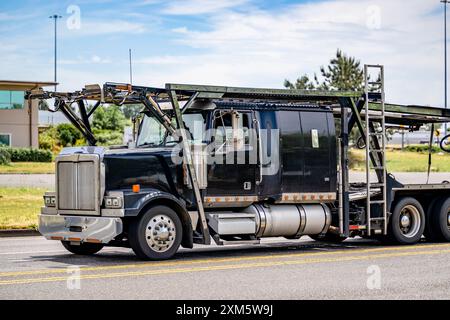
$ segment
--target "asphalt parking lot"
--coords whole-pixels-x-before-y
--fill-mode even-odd
[[[192,250],[182,249],[172,261],[148,262],[138,260],[130,249],[120,248],[105,248],[96,255],[89,257],[76,256],[67,252],[58,242],[45,240],[41,237],[20,237],[14,238],[0,238],[0,299],[212,299],[416,299],[450,299],[450,244],[423,242],[414,246],[383,246],[376,242],[362,239],[348,240],[338,246],[312,241],[307,237],[291,242],[281,238],[265,240],[259,246],[243,246],[211,247],[197,246]]]

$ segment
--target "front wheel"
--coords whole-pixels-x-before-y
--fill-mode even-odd
[[[130,245],[137,256],[142,259],[151,260],[162,260],[171,258],[177,251],[181,243],[182,237],[182,225],[178,216],[171,208],[164,206],[156,206],[151,208],[141,216],[132,221],[130,225],[129,235]]]
[[[61,241],[62,245],[70,252],[79,255],[91,255],[96,253],[102,249],[103,248],[103,244],[90,243],[81,243],[76,245],[71,243],[70,241]]]
[[[424,211],[420,203],[416,199],[409,197],[405,197],[396,204],[391,217],[388,230],[388,241],[400,244],[413,244],[418,242],[421,238],[425,228],[425,216]]]

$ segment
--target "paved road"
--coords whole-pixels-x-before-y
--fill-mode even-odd
[[[0,238],[0,299],[93,299],[97,298],[120,299],[325,299],[450,299],[450,244],[440,244],[422,243],[416,246],[388,247],[362,239],[349,240],[340,245],[325,245],[312,241],[307,237],[303,240],[287,242],[283,239],[265,240],[262,246],[197,247],[193,250],[181,250],[174,260],[159,262],[145,262],[137,260],[130,249],[105,248],[97,255],[90,257],[81,257],[66,253],[59,243],[38,237]],[[80,282],[75,276],[77,271],[68,272],[74,267],[79,268]]]
[[[37,187],[50,189],[54,189],[55,181],[55,174],[0,174],[0,187]]]
[[[45,188],[49,190],[54,190],[55,180],[54,174],[0,174],[0,187],[38,187]],[[398,180],[403,183],[426,183],[426,173],[412,173],[393,173]],[[445,180],[450,181],[450,173],[431,173],[429,183],[439,183]],[[352,182],[365,181],[365,172],[350,172],[350,179]],[[373,176],[373,180],[375,181],[375,176]]]

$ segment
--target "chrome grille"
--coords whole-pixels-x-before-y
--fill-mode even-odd
[[[73,159],[74,156],[66,157],[60,157],[57,161],[57,170],[56,175],[57,181],[57,206],[60,213],[80,213],[95,214],[99,213],[99,164],[98,157],[90,155],[75,155],[76,159]]]

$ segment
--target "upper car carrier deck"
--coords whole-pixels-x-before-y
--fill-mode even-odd
[[[450,110],[424,106],[389,104],[384,102],[384,75],[379,82],[370,83],[367,76],[367,68],[379,68],[383,74],[382,66],[366,66],[366,83],[364,91],[335,91],[271,89],[179,84],[169,83],[163,88],[136,86],[128,84],[106,83],[101,87],[97,85],[90,85],[79,91],[73,92],[55,92],[31,91],[26,94],[29,101],[33,98],[44,99],[55,98],[55,108],[63,112],[73,125],[80,130],[90,145],[96,145],[96,140],[90,127],[89,118],[102,103],[122,105],[142,103],[147,112],[153,115],[172,134],[176,135],[177,129],[185,129],[182,118],[183,113],[194,106],[195,102],[208,100],[238,103],[243,102],[253,102],[260,108],[272,108],[278,104],[284,107],[294,108],[312,104],[332,109],[335,117],[340,119],[339,154],[339,184],[338,197],[340,234],[348,236],[353,226],[350,225],[350,207],[351,193],[362,191],[351,188],[348,176],[348,161],[349,133],[356,124],[363,141],[369,141],[366,147],[367,155],[366,171],[374,170],[378,178],[378,183],[372,183],[367,173],[366,194],[382,197],[374,200],[366,196],[368,215],[365,224],[357,227],[361,229],[367,228],[370,236],[372,218],[384,221],[383,233],[386,233],[387,217],[386,208],[393,199],[392,193],[400,190],[407,192],[420,189],[446,190],[450,189],[449,184],[417,185],[403,185],[386,174],[384,154],[384,124],[405,125],[411,130],[417,130],[422,124],[450,122]],[[193,166],[191,152],[186,138],[181,130],[181,138],[190,181],[194,191],[201,228],[202,243],[209,244],[209,232],[201,193],[198,187],[196,173]],[[370,207],[377,204],[384,205],[383,215],[373,218],[370,214]],[[159,106],[164,102],[170,102],[173,113],[169,114]],[[96,101],[92,109],[88,111],[85,104],[85,100]],[[378,123],[382,133],[374,126],[373,122]],[[169,116],[174,116],[176,120],[175,126]],[[78,106],[78,113],[73,110],[74,104]],[[370,88],[371,84],[377,85],[379,89]],[[183,101],[184,105],[179,104]]]
[[[347,114],[350,118],[355,108],[362,109],[360,102],[364,95],[364,91],[339,91],[275,89],[197,85],[168,83],[165,88],[148,87],[114,83],[105,83],[102,88],[97,85],[88,85],[82,90],[73,92],[29,91],[26,97],[41,99],[57,98],[68,103],[77,103],[81,100],[89,100],[97,102],[88,114],[90,118],[98,105],[103,103],[110,104],[129,104],[142,103],[143,96],[151,96],[158,103],[170,101],[170,92],[174,92],[178,101],[187,101],[191,99],[210,99],[242,101],[253,101],[257,102],[268,101],[275,103],[291,104],[309,102],[332,107],[337,117],[341,116],[341,108],[346,107],[351,111]],[[450,118],[450,110],[431,106],[407,105],[385,103],[386,123],[401,124],[414,126],[429,123],[439,123],[448,122]],[[374,111],[380,110],[380,102],[369,102],[369,110]],[[379,98],[379,94],[373,93],[370,98]],[[358,113],[364,115],[364,109]]]

